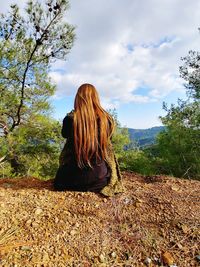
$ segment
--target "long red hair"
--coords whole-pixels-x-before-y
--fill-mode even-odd
[[[74,116],[73,120],[74,136],[74,141],[75,153],[78,165],[81,168],[88,166],[92,167],[91,159],[100,160],[106,160],[107,156],[107,150],[111,135],[113,134],[115,124],[113,118],[101,107],[98,93],[96,89],[93,85],[89,84],[84,84],[79,87],[75,98],[74,105]]]

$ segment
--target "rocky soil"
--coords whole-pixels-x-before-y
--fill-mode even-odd
[[[40,181],[34,178],[0,179],[0,267],[26,267],[33,266],[56,267],[72,266],[77,267],[106,267],[157,266],[172,266],[185,267],[200,266],[200,181],[186,180],[164,176],[157,176],[147,177],[124,171],[123,175],[126,192],[107,199],[99,194],[88,192],[84,193],[78,192],[57,192],[52,189],[52,181]]]

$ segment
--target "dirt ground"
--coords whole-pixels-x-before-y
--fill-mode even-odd
[[[200,266],[200,181],[186,180],[164,176],[143,176],[125,171],[123,175],[126,192],[107,199],[99,194],[88,192],[57,192],[52,189],[52,181],[42,181],[32,178],[10,179],[0,179],[0,267],[26,267],[33,266],[56,267],[68,266],[81,267],[115,267],[122,266],[127,267],[136,266],[170,266],[185,267]]]

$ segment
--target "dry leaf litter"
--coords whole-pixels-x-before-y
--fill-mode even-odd
[[[83,267],[122,267],[160,266],[185,267],[200,266],[200,181],[187,180],[164,176],[143,176],[125,171],[123,175],[126,192],[107,199],[99,194],[88,192],[57,192],[53,190],[52,181],[42,181],[33,178],[9,179],[0,179],[0,267],[32,267],[62,267],[66,266]]]

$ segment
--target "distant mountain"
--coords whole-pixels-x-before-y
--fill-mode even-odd
[[[126,148],[130,148],[136,146],[140,148],[144,148],[155,143],[156,137],[158,133],[165,130],[165,126],[157,126],[155,127],[154,127],[146,129],[136,129],[128,128],[129,135],[132,142],[132,144],[128,147]]]

